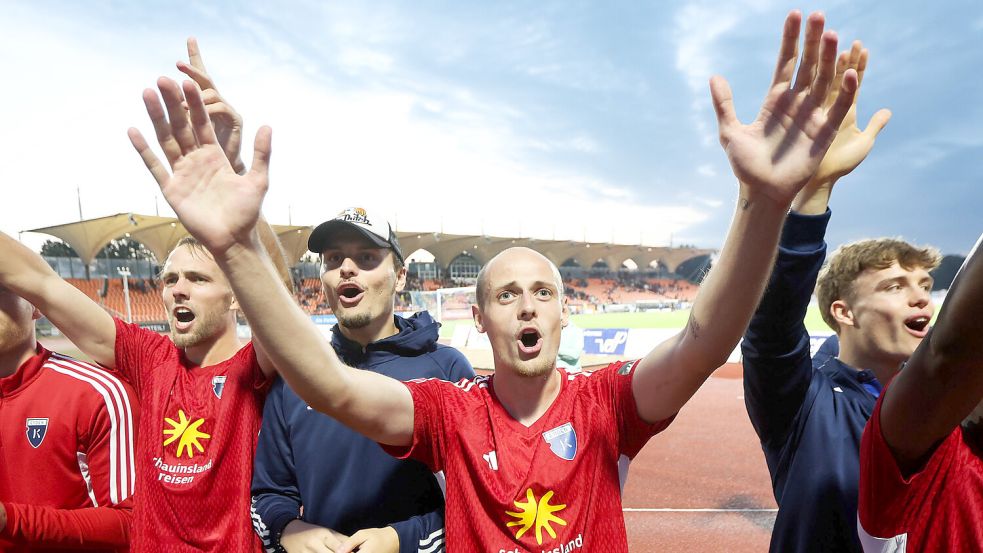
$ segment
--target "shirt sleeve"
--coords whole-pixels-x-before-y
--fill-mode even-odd
[[[440,552],[444,551],[444,508],[442,504],[440,507],[428,513],[412,517],[406,520],[394,523],[390,525],[397,533],[399,537],[399,553],[417,553],[421,551]]]
[[[952,463],[959,445],[960,431],[958,427],[937,447],[920,470],[906,477],[898,465],[883,436],[880,420],[882,402],[886,394],[882,393],[865,428],[861,443],[858,518],[863,531],[874,538],[890,538],[907,532],[908,517],[931,511],[925,506],[932,502],[947,470]]]
[[[639,414],[637,406],[632,389],[632,382],[638,360],[615,363],[597,372],[589,378],[601,378],[603,383],[610,391],[610,398],[612,409],[616,416],[616,420],[619,436],[619,453],[633,459],[651,437],[666,429],[675,418],[675,414],[661,421],[651,424],[643,420]]]
[[[414,427],[412,441],[409,446],[395,446],[380,444],[387,453],[399,459],[415,459],[425,464],[434,472],[444,471],[444,463],[442,448],[446,420],[444,406],[445,394],[456,391],[455,386],[460,385],[439,379],[428,379],[403,382],[412,395],[414,406]]]
[[[447,372],[447,379],[452,382],[458,382],[462,380],[470,380],[475,377],[475,373],[471,364],[464,355],[455,349],[451,349],[452,353],[450,366]]]
[[[785,222],[773,271],[763,297],[751,320],[741,344],[743,357],[745,400],[750,419],[760,439],[765,443],[784,440],[805,399],[814,372],[810,354],[810,337],[803,321],[826,253],[824,238],[830,214],[828,209],[825,214],[812,216],[790,213]]]
[[[115,357],[116,363],[115,370],[128,382],[132,385],[138,397],[143,397],[145,382],[151,370],[162,363],[174,346],[170,339],[157,333],[123,321],[115,318],[116,328]]]
[[[84,548],[97,547],[123,547],[128,544],[130,524],[132,517],[132,495],[135,482],[134,465],[134,431],[138,424],[138,408],[131,388],[107,371],[93,372],[90,377],[99,381],[101,393],[93,399],[93,408],[90,417],[80,417],[79,423],[86,426],[77,429],[80,447],[79,462],[90,488],[89,495],[93,508],[63,509],[45,506],[5,503],[8,514],[8,523],[3,532],[14,540],[36,546]]]
[[[132,516],[132,500],[128,499],[113,506],[75,509],[60,509],[52,507],[11,503],[4,503],[8,516],[7,525],[0,534],[0,545],[7,538],[13,543],[21,543],[39,547],[80,548],[107,547],[126,547],[129,543],[129,533]]]
[[[276,550],[284,528],[291,521],[300,517],[301,501],[297,483],[292,449],[290,445],[287,426],[283,416],[282,405],[283,381],[278,379],[264,406],[262,425],[255,456],[251,491],[254,528],[268,551]]]

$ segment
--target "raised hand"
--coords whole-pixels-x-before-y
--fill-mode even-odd
[[[152,89],[144,90],[143,98],[156,132],[158,141],[172,169],[172,175],[152,151],[141,133],[133,127],[128,132],[130,140],[159,185],[164,196],[190,233],[200,240],[214,254],[223,253],[237,243],[248,242],[260,215],[260,210],[268,185],[268,167],[271,150],[271,129],[264,126],[257,131],[252,168],[244,175],[240,175],[233,169],[218,141],[196,84],[186,80],[180,88],[173,80],[162,77],[157,82],[167,113]],[[186,99],[191,118],[186,116],[182,104]]]
[[[179,60],[176,65],[178,70],[190,77],[198,86],[201,90],[202,99],[214,127],[216,136],[219,143],[236,172],[241,174],[245,171],[245,167],[240,157],[243,123],[242,117],[219,93],[203,62],[198,44],[194,37],[189,37],[187,41],[189,64]]]
[[[832,90],[825,105],[826,109],[831,109],[838,96],[839,85],[848,69],[856,71],[858,78],[858,88],[853,101],[842,122],[835,138],[811,181],[817,183],[825,183],[833,181],[849,173],[859,165],[871,151],[877,136],[891,118],[891,112],[883,108],[874,114],[863,131],[857,125],[857,101],[868,61],[869,53],[860,41],[854,41],[850,50],[842,52],[837,61],[837,71]]]
[[[719,127],[720,140],[736,176],[752,193],[761,194],[784,206],[789,205],[796,194],[816,172],[853,102],[858,83],[857,70],[850,68],[845,70],[835,99],[829,109],[825,108],[836,70],[837,35],[831,31],[823,32],[824,16],[815,12],[808,18],[804,48],[799,70],[792,81],[798,55],[798,41],[802,17],[800,12],[794,11],[787,16],[777,65],[772,84],[756,119],[746,126],[739,121],[734,110],[732,92],[726,80],[718,76],[711,78],[710,87]]]

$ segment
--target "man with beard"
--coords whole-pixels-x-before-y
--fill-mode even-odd
[[[421,462],[396,460],[381,450],[377,444],[333,419],[313,410],[279,378],[272,388],[265,407],[253,477],[254,524],[268,550],[303,551],[333,551],[350,535],[361,551],[414,553],[420,550],[440,553],[444,539],[443,496],[436,477]],[[307,248],[320,256],[322,286],[326,300],[339,321],[333,329],[331,343],[339,358],[348,365],[403,380],[430,378],[457,381],[475,377],[467,358],[455,349],[437,344],[439,326],[425,310],[407,319],[394,314],[395,294],[404,287],[406,275],[403,253],[388,221],[361,208],[350,208],[315,228],[309,239]]]
[[[723,146],[740,185],[736,212],[718,261],[703,284],[685,329],[638,361],[615,364],[592,374],[569,375],[555,367],[561,329],[567,319],[558,269],[543,256],[526,248],[510,248],[487,263],[479,276],[474,317],[477,328],[490,336],[496,374],[456,385],[436,379],[406,383],[344,365],[288,294],[274,286],[276,277],[254,231],[267,187],[272,136],[268,126],[257,132],[251,172],[238,176],[221,156],[196,86],[184,83],[194,131],[179,141],[183,154],[170,174],[137,130],[130,130],[130,139],[185,227],[205,244],[229,278],[252,325],[287,382],[308,404],[388,447],[391,453],[424,461],[433,470],[447,472],[447,549],[455,551],[627,551],[627,539],[621,505],[618,462],[637,453],[650,437],[666,427],[676,413],[732,351],[754,311],[770,272],[782,222],[795,195],[816,171],[849,108],[858,84],[855,70],[846,70],[836,102],[827,110],[823,104],[835,75],[837,36],[823,30],[823,15],[810,15],[800,70],[795,77],[801,14],[793,11],[787,18],[774,79],[756,120],[745,126],[737,119],[729,86],[721,77],[712,78],[710,85]],[[503,197],[519,213],[532,213],[546,205],[534,194]],[[336,551],[349,552],[356,546],[350,539]]]
[[[749,417],[761,441],[779,509],[771,539],[771,552],[861,552],[856,526],[860,438],[882,387],[921,341],[933,312],[930,271],[940,262],[935,249],[916,247],[897,239],[867,240],[844,246],[831,255],[827,267],[820,272],[826,252],[824,237],[831,213],[827,206],[835,182],[855,169],[872,149],[876,136],[891,116],[887,110],[879,110],[863,132],[858,128],[855,102],[815,175],[796,198],[786,219],[771,280],[742,341],[745,397]],[[824,321],[836,332],[810,360],[810,337],[803,321],[814,289]],[[869,54],[859,41],[838,59],[838,79],[851,67],[863,78]]]
[[[983,302],[983,254],[980,250],[982,234],[948,292],[937,322],[912,355],[906,365],[883,392],[864,431],[860,455],[859,523],[861,540],[866,553],[913,552],[937,553],[948,552],[983,553],[983,318],[979,315]]]
[[[238,306],[228,282],[212,257],[193,237],[181,240],[165,261],[161,276],[163,301],[170,326],[170,338],[114,318],[74,286],[61,279],[40,256],[0,233],[0,284],[39,308],[80,350],[99,364],[113,369],[134,388],[142,407],[141,425],[137,433],[136,464],[137,473],[131,547],[138,551],[256,551],[261,548],[249,521],[249,477],[272,365],[252,343],[242,346],[237,336],[236,311]],[[178,67],[206,90],[207,108],[223,139],[216,152],[228,166],[238,166],[240,117],[218,94],[203,65],[193,38],[187,43],[191,65],[179,63]],[[279,288],[289,281],[284,260],[273,232],[264,221],[258,228],[280,271]],[[184,106],[174,101],[168,103],[173,130],[179,134],[191,128]],[[153,90],[146,90],[143,97],[158,132],[165,117]],[[162,77],[158,82],[163,96],[171,101],[182,95],[176,82]],[[165,154],[173,163],[181,154],[176,142],[159,132]]]
[[[134,430],[138,422],[137,407],[131,388],[111,373],[93,365],[48,351],[36,341],[35,321],[42,315],[33,305],[0,286],[0,444],[0,550],[10,553],[37,553],[75,548],[107,553],[128,548],[134,483],[133,454]]]

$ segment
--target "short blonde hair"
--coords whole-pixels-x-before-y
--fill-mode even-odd
[[[907,270],[922,268],[930,271],[938,266],[941,260],[940,252],[933,247],[918,247],[897,238],[879,238],[859,241],[842,246],[832,253],[826,265],[819,274],[816,289],[818,302],[823,320],[838,334],[841,328],[830,312],[831,304],[838,300],[852,301],[854,297],[853,282],[866,270],[881,270],[889,267],[895,262]]]

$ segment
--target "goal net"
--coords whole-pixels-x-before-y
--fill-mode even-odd
[[[414,310],[427,310],[436,321],[441,322],[449,320],[472,319],[471,305],[475,303],[475,286],[453,288],[444,288],[433,291],[409,291]]]

